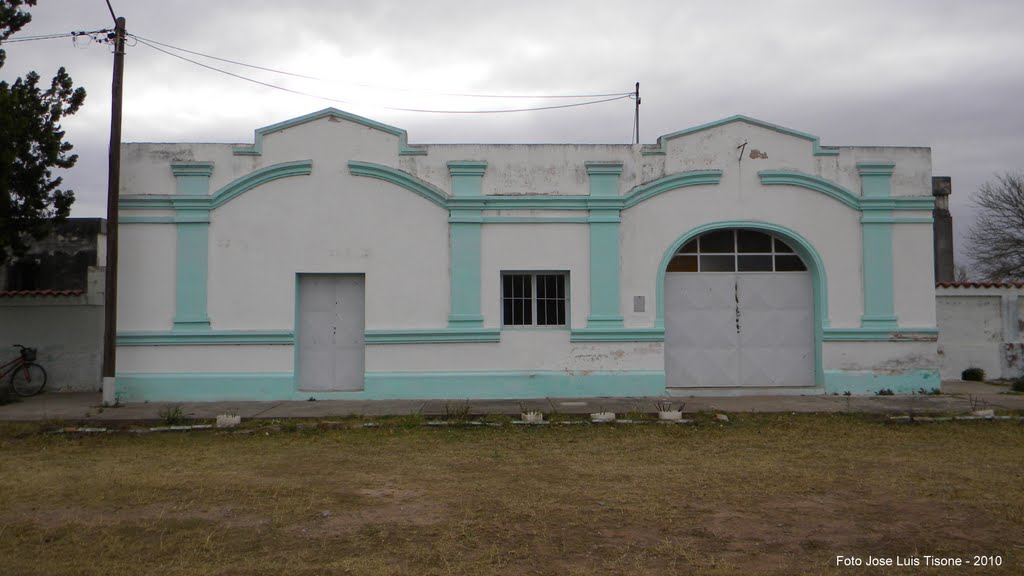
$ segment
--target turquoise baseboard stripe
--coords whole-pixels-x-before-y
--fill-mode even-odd
[[[828,342],[841,341],[876,341],[881,342],[904,341],[937,341],[938,328],[901,328],[897,327],[877,328],[879,329],[860,327],[856,328],[823,328],[823,340]]]
[[[165,402],[304,400],[311,398],[322,400],[451,399],[518,399],[556,397],[586,397],[665,396],[665,377],[663,371],[487,371],[463,372],[367,372],[364,390],[348,392],[313,392],[296,390],[292,373],[131,373],[117,374],[117,400],[124,402],[160,401]]]
[[[278,400],[295,399],[294,378],[291,372],[277,373],[188,373],[172,374],[122,373],[116,375],[116,397],[119,402],[171,402],[192,401],[197,402],[238,400]]]
[[[883,373],[871,371],[851,371],[825,370],[825,393],[830,394],[843,394],[847,392],[857,395],[874,394],[882,390],[890,390],[896,394],[911,394],[923,390],[927,392],[941,387],[941,380],[938,370],[919,369],[896,373]]]
[[[477,399],[517,399],[555,397],[634,396],[660,396],[665,394],[665,377],[663,371],[484,371],[470,372],[405,373],[399,372],[367,372],[365,398],[425,399],[429,398],[450,399],[472,398]]]
[[[118,332],[116,341],[118,346],[228,345],[293,345],[295,341],[293,331],[263,331],[253,330],[249,331],[237,330],[176,330],[174,331],[134,331]]]

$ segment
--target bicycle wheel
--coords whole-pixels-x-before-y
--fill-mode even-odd
[[[34,363],[27,363],[17,367],[11,375],[10,381],[11,387],[18,396],[27,397],[33,396],[41,392],[46,383],[47,377],[46,373],[42,366]]]

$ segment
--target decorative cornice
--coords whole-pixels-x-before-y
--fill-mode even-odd
[[[333,108],[327,108],[316,112],[257,129],[254,134],[254,144],[250,146],[242,146],[234,148],[233,153],[237,155],[244,155],[257,156],[262,155],[263,141],[265,136],[303,124],[326,118],[347,121],[396,136],[398,140],[398,155],[426,155],[427,151],[422,148],[409,146],[407,142],[407,131]]]
[[[212,174],[214,167],[214,162],[190,162],[188,163],[171,163],[171,169],[172,173],[175,177],[182,176],[203,176],[208,177]]]
[[[839,154],[839,150],[822,147],[817,136],[801,132],[769,123],[743,115],[735,115],[730,117],[665,135],[658,138],[658,143],[653,147],[645,147],[641,149],[641,155],[665,155],[667,141],[736,122],[742,122],[791,136],[807,140],[812,143],[812,153],[816,156],[834,156]]]
[[[588,175],[612,175],[617,176],[621,174],[623,170],[623,162],[619,161],[587,161],[585,164],[586,170]]]
[[[930,211],[934,209],[934,196],[904,196],[862,197],[835,183],[815,175],[794,171],[765,170],[758,172],[762,185],[789,185],[814,190],[825,194],[856,210],[863,211],[880,211],[903,210],[909,211],[924,210]]]
[[[679,188],[700,185],[716,185],[720,183],[722,175],[722,170],[702,170],[700,171],[689,171],[671,175],[642,185],[634,189],[622,197],[623,209],[628,208],[662,193]]]
[[[483,176],[487,167],[487,161],[451,161],[447,163],[450,176]]]
[[[893,174],[895,163],[891,162],[858,162],[856,165],[858,172],[861,176],[869,175],[891,176]]]
[[[467,343],[500,342],[500,333],[499,329],[479,328],[462,328],[450,329],[379,330],[366,330],[364,336],[366,345],[391,344],[448,343]]]

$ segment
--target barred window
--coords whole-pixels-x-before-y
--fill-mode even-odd
[[[565,326],[567,322],[567,273],[546,273],[502,272],[503,326]]]

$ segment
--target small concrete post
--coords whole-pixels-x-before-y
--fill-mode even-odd
[[[934,271],[936,283],[955,281],[952,215],[949,210],[949,197],[951,193],[951,177],[932,177],[932,191],[935,201],[935,206],[933,213]]]

